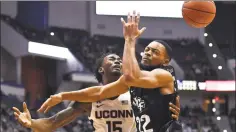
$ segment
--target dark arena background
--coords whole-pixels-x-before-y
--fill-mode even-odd
[[[35,2],[25,1],[1,1],[1,113],[1,132],[28,132],[32,129],[22,127],[17,121],[14,116],[12,108],[14,106],[22,110],[22,102],[25,101],[31,114],[32,119],[36,119],[49,117],[66,108],[69,102],[64,101],[45,114],[38,113],[37,110],[47,98],[54,94],[64,91],[71,91],[97,85],[97,81],[94,76],[95,60],[105,52],[114,52],[122,56],[124,45],[124,40],[122,32],[122,25],[120,21],[121,16],[126,17],[128,11],[132,10],[136,6],[142,17],[140,26],[145,26],[147,29],[137,42],[136,53],[138,59],[140,59],[145,46],[153,40],[158,39],[162,39],[169,43],[173,50],[173,58],[170,64],[175,68],[178,84],[181,107],[181,111],[179,119],[182,122],[183,132],[236,132],[235,83],[235,55],[236,33],[236,2],[215,2],[217,10],[215,18],[212,23],[205,28],[193,28],[187,25],[182,17],[181,10],[182,3],[179,1],[168,1],[161,3],[156,1],[144,3],[136,2],[137,5],[127,2],[125,4],[132,4],[125,7],[122,2],[112,3],[108,1],[77,1],[72,2],[40,1]],[[81,116],[69,124],[56,130],[58,132],[92,132],[92,126],[87,116]]]

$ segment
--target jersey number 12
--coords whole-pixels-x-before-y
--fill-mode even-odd
[[[108,127],[108,132],[122,132],[122,128],[119,126],[123,123],[120,121],[107,121],[106,123]]]
[[[150,117],[147,115],[143,115],[139,118],[140,117],[136,117],[137,125],[138,123],[139,128],[138,128],[140,132],[153,132],[153,129],[148,129],[146,128],[147,126],[150,122]]]

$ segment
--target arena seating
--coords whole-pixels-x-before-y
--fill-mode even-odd
[[[52,42],[49,44],[55,45],[51,38],[54,37],[58,38],[59,42],[61,42],[63,46],[67,47],[88,69],[85,69],[89,72],[94,71],[94,62],[96,62],[97,57],[102,55],[102,53],[110,52],[114,52],[120,55],[122,55],[124,44],[124,39],[120,37],[108,36],[99,35],[95,35],[91,37],[88,32],[83,30],[66,28],[56,27],[52,27],[46,31],[38,31],[34,29],[24,26],[15,20],[5,15],[1,15],[1,19],[3,20],[13,27],[20,33],[30,40],[33,41],[45,43],[48,42]],[[190,80],[196,80],[200,81],[217,79],[216,73],[213,69],[209,63],[205,53],[203,47],[200,42],[196,39],[191,39],[185,38],[187,39],[169,40],[163,40],[168,42],[173,49],[173,54],[174,58],[180,66],[184,69],[185,73],[185,79]],[[137,42],[144,47],[148,44],[155,39],[141,39]],[[141,58],[140,53],[136,53],[137,58],[139,59]],[[52,31],[56,36],[48,36]]]
[[[219,128],[218,127],[213,121],[211,118],[211,116],[209,116],[202,110],[200,106],[192,108],[191,108],[187,106],[181,108],[180,119],[181,122],[183,126],[183,132],[190,132],[188,131],[195,132],[220,132]]]
[[[14,19],[9,16],[1,14],[0,18],[5,22],[15,29],[18,33],[22,34],[25,38],[31,41],[43,43],[48,43],[48,41],[46,35],[46,31],[40,31],[28,26],[24,25],[16,20],[17,19]]]

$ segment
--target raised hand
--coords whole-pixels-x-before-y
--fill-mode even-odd
[[[43,104],[38,111],[39,112],[44,112],[44,113],[48,112],[49,109],[52,109],[50,108],[58,104],[62,101],[62,97],[61,94],[56,94],[51,96],[49,96],[51,97],[47,99]]]
[[[136,11],[133,11],[133,15],[131,17],[130,13],[128,13],[127,20],[127,21],[126,23],[122,17],[121,20],[121,21],[123,25],[123,33],[124,37],[126,40],[129,39],[135,39],[137,38],[145,31],[146,27],[144,27],[140,30],[139,30],[140,14],[141,13],[137,13],[136,15]]]
[[[21,111],[17,108],[15,107],[11,108],[14,110],[14,114],[19,123],[23,126],[29,128],[31,128],[32,122],[31,115],[29,111],[25,102],[23,104],[23,112],[19,112]]]

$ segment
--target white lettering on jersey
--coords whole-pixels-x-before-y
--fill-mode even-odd
[[[99,111],[95,111],[95,118],[99,119],[102,118],[127,118],[131,117],[132,119],[133,115],[133,111],[131,110],[100,110],[102,111],[97,110]]]
[[[141,113],[145,108],[145,104],[144,100],[143,100],[139,97],[134,97],[134,99],[132,103],[132,104],[138,108]]]
[[[92,103],[92,110],[89,119],[92,120],[93,120],[93,125],[95,129],[96,132],[136,132],[135,125],[134,126],[135,122],[133,116],[133,112],[131,107],[130,96],[129,92],[126,93],[121,95],[116,99],[112,100],[106,100]]]
[[[146,128],[147,126],[150,122],[150,117],[149,116],[144,114],[145,115],[143,115],[139,118],[140,117],[136,117],[136,121],[138,125],[139,129],[140,132],[153,132],[153,129],[148,129]]]

